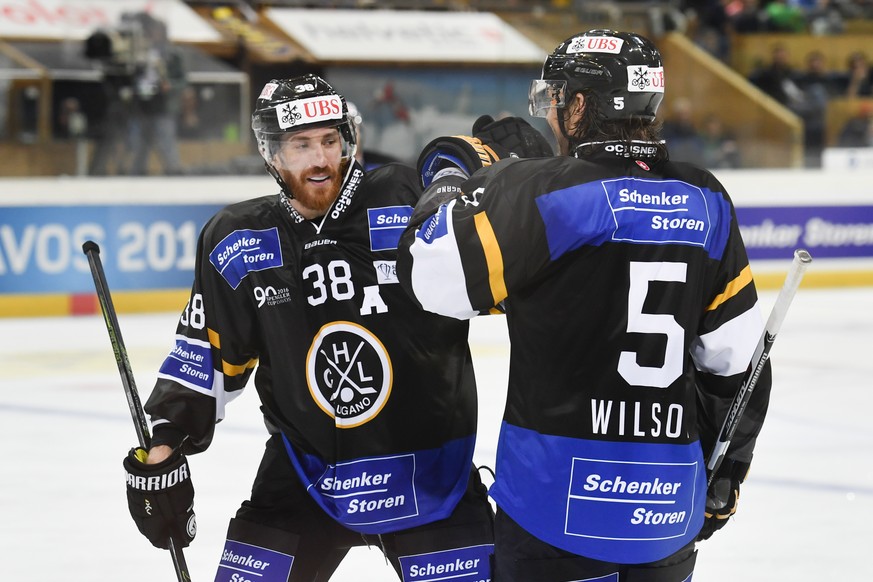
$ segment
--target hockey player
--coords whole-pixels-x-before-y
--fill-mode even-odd
[[[512,348],[507,402],[497,450],[496,481],[489,493],[496,503],[494,577],[499,582],[552,582],[572,580],[679,582],[691,579],[696,555],[695,542],[708,537],[732,516],[769,400],[770,372],[765,370],[725,460],[708,491],[704,457],[710,450],[763,329],[756,291],[732,203],[723,186],[707,170],[669,160],[666,146],[658,137],[656,113],[664,95],[665,79],[660,54],[650,41],[634,33],[594,30],[566,39],[545,61],[541,78],[531,83],[530,114],[547,118],[562,155],[546,159],[499,160],[474,156],[459,137],[438,138],[423,150],[418,164],[425,182],[431,179],[402,237],[398,253],[399,279],[425,309],[464,320],[498,307],[505,311]]]
[[[395,269],[396,245],[421,190],[414,168],[393,163],[367,173],[354,159],[355,141],[344,98],[320,77],[311,75],[266,83],[256,103],[251,126],[268,171],[280,185],[280,193],[228,205],[209,220],[200,234],[192,293],[176,329],[176,345],[163,364],[145,408],[154,423],[151,450],[133,450],[125,460],[130,511],[141,532],[156,546],[166,548],[171,535],[183,548],[194,538],[193,489],[185,455],[206,450],[228,403],[240,394],[252,373],[270,436],[250,495],[231,520],[216,580],[327,581],[351,547],[369,544],[380,547],[402,580],[419,579],[429,571],[489,579],[493,513],[472,461],[477,417],[475,383],[467,339],[468,323],[422,311],[398,284]]]

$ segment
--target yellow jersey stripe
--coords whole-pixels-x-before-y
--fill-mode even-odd
[[[234,365],[222,360],[222,371],[227,376],[236,376],[244,374],[248,370],[254,368],[257,364],[258,360],[256,359],[251,359],[243,365]]]
[[[731,298],[739,293],[745,287],[752,282],[752,275],[751,268],[748,264],[736,278],[729,282],[723,293],[719,294],[714,300],[706,309],[706,311],[712,311]]]
[[[504,279],[504,267],[502,254],[490,221],[484,212],[475,215],[474,219],[477,232],[484,251],[489,274],[489,282],[495,306],[508,296]]]
[[[217,349],[221,349],[220,338],[219,334],[210,328],[207,328],[208,339],[210,344]]]
[[[244,373],[257,365],[258,359],[254,358],[241,365],[237,365],[231,364],[224,360],[222,360],[222,370],[225,375],[230,376],[236,376]],[[220,341],[220,337],[218,333],[207,327],[207,332],[210,344],[217,349],[221,349]]]

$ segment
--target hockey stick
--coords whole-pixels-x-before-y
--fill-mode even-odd
[[[735,395],[719,434],[719,438],[715,445],[707,463],[708,485],[711,483],[726,454],[738,425],[764,367],[769,357],[770,350],[804,274],[812,259],[807,250],[797,249],[782,288],[779,293],[758,343],[741,386]]]
[[[100,249],[96,243],[89,240],[84,243],[82,249],[88,259],[97,295],[127,399],[140,447],[148,451],[151,438],[149,428],[136,386],[132,370],[121,334],[116,313],[99,255]],[[178,582],[190,582],[188,568],[181,548],[176,548],[173,538],[168,539],[168,548],[171,554]]]

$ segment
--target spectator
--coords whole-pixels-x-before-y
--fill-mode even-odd
[[[849,98],[866,97],[873,95],[873,70],[865,53],[859,51],[855,51],[848,57],[847,66],[847,78],[846,83],[845,96]]]
[[[202,123],[200,98],[195,88],[191,86],[185,86],[181,92],[179,109],[177,121],[177,137],[184,139],[200,139],[204,137],[204,128]]]
[[[671,117],[664,122],[662,130],[662,137],[666,142],[670,151],[671,159],[702,165],[704,164],[703,152],[704,142],[694,123],[693,114],[693,106],[691,100],[685,97],[679,97],[673,103]]]
[[[724,0],[690,0],[685,3],[684,10],[687,15],[696,22],[696,28],[694,32],[694,39],[697,44],[721,60],[727,62],[730,56],[730,18],[727,12],[728,1]]]
[[[798,84],[804,92],[819,91],[825,94],[828,99],[840,96],[844,90],[840,74],[828,68],[825,54],[819,50],[814,50],[807,54],[805,62],[806,66],[805,70],[798,75]]]
[[[839,79],[837,75],[827,69],[825,54],[820,51],[816,50],[809,53],[806,58],[806,69],[797,75],[797,84],[803,95],[803,99],[794,104],[793,111],[802,117],[804,124],[804,139],[806,166],[811,167],[819,167],[821,160],[821,154],[825,144],[825,134],[827,106],[830,99],[839,95],[841,91]]]
[[[798,74],[790,63],[790,53],[784,44],[779,43],[773,46],[770,63],[753,71],[749,77],[750,82],[781,104],[794,111],[801,107],[804,99],[803,93],[797,83]]]
[[[87,118],[81,108],[81,104],[78,98],[74,97],[69,97],[64,99],[61,103],[58,119],[58,136],[65,139],[79,139],[84,137],[87,130]]]
[[[803,3],[807,19],[810,33],[816,35],[827,35],[840,34],[845,32],[845,18],[841,9],[840,3],[829,0],[809,0]]]
[[[703,166],[708,169],[734,169],[742,167],[739,149],[736,139],[726,131],[721,118],[714,114],[708,114],[704,119],[700,133],[703,144]]]
[[[132,77],[120,68],[112,66],[105,67],[101,84],[104,98],[103,116],[98,121],[96,131],[97,139],[89,170],[89,176],[105,176],[113,172],[117,175],[127,174],[129,167],[130,144],[129,140],[133,101]]]
[[[807,31],[807,23],[806,16],[803,10],[797,6],[790,3],[785,0],[772,0],[765,5],[764,10],[767,15],[770,27],[773,31],[782,32],[802,33]]]
[[[838,147],[856,148],[859,147],[873,147],[873,104],[864,101],[860,106],[856,114],[847,121],[841,129],[838,138]]]
[[[767,13],[762,9],[759,0],[735,0],[727,3],[726,12],[730,19],[731,27],[735,33],[743,34],[765,32],[770,29]]]

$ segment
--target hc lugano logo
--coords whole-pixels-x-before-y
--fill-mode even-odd
[[[335,420],[336,427],[351,428],[362,425],[376,417],[389,398],[393,382],[393,373],[389,355],[378,338],[365,328],[352,322],[342,321],[328,324],[321,328],[314,338],[307,357],[307,382],[310,393],[320,408]]]

